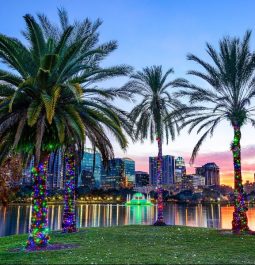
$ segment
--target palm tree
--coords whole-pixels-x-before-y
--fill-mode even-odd
[[[47,245],[49,237],[47,223],[47,203],[45,199],[47,164],[49,154],[64,144],[76,144],[80,150],[83,146],[85,138],[85,128],[78,110],[78,103],[82,93],[81,83],[93,76],[101,77],[94,65],[92,69],[85,62],[87,57],[104,55],[105,51],[103,47],[86,51],[84,47],[85,37],[67,46],[74,27],[68,27],[57,41],[51,38],[46,38],[40,26],[31,15],[24,16],[27,27],[26,36],[29,44],[28,48],[18,40],[0,34],[0,57],[5,64],[16,71],[16,73],[0,70],[1,87],[0,120],[0,139],[2,143],[9,143],[1,148],[7,155],[11,147],[19,152],[31,153],[35,158],[35,166],[33,170],[34,182],[34,188],[32,218],[28,247],[42,247]],[[127,73],[130,69],[124,66],[121,73]]]
[[[158,145],[157,168],[157,180],[158,202],[158,216],[155,225],[165,225],[163,215],[162,183],[162,143],[165,139],[168,144],[169,138],[170,136],[173,141],[175,138],[175,133],[179,131],[178,124],[178,117],[176,116],[164,121],[167,116],[172,112],[184,107],[180,102],[169,93],[168,88],[172,86],[175,82],[167,81],[168,76],[174,72],[172,68],[163,73],[162,66],[154,66],[150,67],[147,67],[131,76],[131,80],[123,87],[128,88],[137,88],[138,94],[142,96],[142,101],[132,109],[130,116],[136,126],[135,129],[134,137],[142,141],[150,137],[152,143],[156,138]]]
[[[76,21],[72,26],[69,22],[68,14],[65,9],[58,9],[60,27],[55,25],[43,14],[37,15],[43,30],[43,33],[46,38],[54,39],[55,42],[59,42],[63,34],[69,27],[73,28],[70,38],[65,43],[66,49],[83,39],[83,45],[80,52],[86,52],[87,56],[83,58],[82,62],[86,67],[86,71],[78,75],[74,78],[75,82],[82,83],[83,100],[79,100],[79,111],[86,130],[86,134],[94,146],[100,150],[103,156],[105,162],[113,156],[112,146],[104,131],[107,127],[113,134],[120,144],[122,148],[126,148],[127,144],[127,140],[122,131],[122,127],[131,134],[130,124],[128,118],[127,113],[117,108],[109,102],[114,100],[117,96],[123,99],[131,99],[133,94],[132,90],[110,89],[103,89],[96,87],[91,87],[94,83],[116,76],[124,75],[132,69],[126,66],[121,65],[105,68],[100,67],[101,61],[113,51],[117,48],[117,43],[113,41],[99,45],[99,39],[98,28],[102,23],[99,19],[92,23],[88,18],[80,22]],[[74,155],[75,145],[66,148],[65,160],[66,164],[65,191],[65,201],[62,228],[63,232],[76,232],[75,217],[75,189],[74,176],[75,160],[79,163],[78,159],[82,153],[78,156]],[[27,32],[24,32],[24,36],[28,36]]]
[[[191,159],[191,163],[193,163],[201,145],[209,134],[213,135],[215,129],[219,123],[225,120],[229,122],[233,129],[234,135],[233,141],[231,145],[231,150],[233,155],[235,200],[232,227],[233,232],[237,233],[249,231],[248,222],[246,213],[247,209],[245,202],[242,180],[241,167],[241,148],[240,144],[241,134],[241,128],[249,121],[254,127],[255,123],[253,116],[255,108],[252,105],[252,100],[255,95],[255,77],[254,73],[255,65],[255,55],[250,49],[249,44],[251,32],[247,31],[243,39],[236,38],[224,37],[219,43],[219,52],[213,48],[210,44],[206,44],[207,52],[212,60],[213,64],[208,63],[192,54],[188,55],[188,60],[191,60],[202,66],[204,71],[189,71],[188,73],[201,79],[206,82],[209,86],[204,88],[193,84],[185,80],[179,80],[175,86],[186,88],[178,93],[179,96],[188,96],[191,104],[198,104],[196,107],[190,107],[190,114],[186,116],[186,120],[182,126],[190,125],[189,133],[195,128],[198,128],[197,133],[204,130],[204,132],[194,148]],[[201,106],[200,103],[205,103]]]
[[[125,112],[120,110],[108,102],[107,104],[105,100],[111,98],[111,94],[107,94],[105,90],[103,92],[104,96],[96,93],[95,89],[93,89],[93,94],[88,88],[84,94],[85,99],[78,104],[78,110],[85,127],[85,135],[90,141],[94,148],[98,149],[102,155],[104,165],[107,166],[108,160],[114,157],[114,154],[112,144],[105,131],[106,129],[109,130],[114,137],[119,143],[122,149],[126,148],[128,143],[122,129],[124,127],[131,132],[131,126]],[[65,200],[62,227],[62,231],[70,233],[77,231],[75,217],[75,169],[77,169],[76,165],[79,164],[83,153],[83,149],[78,149],[81,151],[75,151],[75,145],[71,145],[66,148],[65,155],[66,174],[65,179]],[[91,93],[94,95],[90,97]]]

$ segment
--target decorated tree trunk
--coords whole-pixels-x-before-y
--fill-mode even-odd
[[[240,126],[236,125],[233,125],[234,129],[234,140],[231,147],[233,155],[234,169],[234,200],[235,200],[232,225],[232,229],[234,233],[239,233],[247,231],[249,231],[248,222],[246,212],[248,209],[245,202],[243,187],[242,183],[241,166],[241,156],[240,143],[241,135]]]
[[[157,167],[157,191],[158,195],[157,206],[157,220],[154,225],[159,225],[157,226],[164,225],[165,225],[163,214],[163,201],[162,178],[162,145],[161,138],[158,137],[157,139],[158,143],[158,148]]]
[[[74,150],[69,149],[69,153],[68,151],[65,155],[66,174],[65,177],[65,184],[64,205],[64,210],[62,226],[62,231],[65,233],[70,233],[75,232],[77,231],[76,227],[75,206],[75,161]]]
[[[46,181],[47,175],[48,159],[48,155],[44,155],[38,165],[32,169],[33,184],[32,203],[32,216],[31,225],[29,233],[29,237],[27,243],[27,249],[35,249],[42,248],[47,246],[49,240],[48,217],[48,207],[46,197],[47,196],[46,191]]]

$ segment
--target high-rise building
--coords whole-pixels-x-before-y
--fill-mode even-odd
[[[57,189],[63,189],[64,185],[64,166],[63,153],[61,149],[60,149],[55,152],[56,153],[51,153],[49,158],[48,165],[48,170],[47,183],[46,185],[48,190]]]
[[[181,157],[177,157],[175,160],[175,181],[173,182],[178,183],[180,183],[181,182],[184,175],[186,175],[186,168],[184,159]]]
[[[109,187],[107,181],[107,171],[108,169],[104,167],[103,163],[102,162],[101,171],[101,187],[104,189],[108,189]]]
[[[192,185],[194,189],[198,189],[197,188],[205,186],[205,177],[200,175],[193,174],[191,175],[192,177]]]
[[[149,174],[147,172],[139,171],[135,171],[135,181],[136,187],[143,187],[149,185]]]
[[[196,169],[196,173],[197,175],[201,175],[205,177],[205,185],[207,186],[216,185],[220,185],[219,171],[219,167],[213,162],[211,162],[206,164],[201,167],[197,167]]]
[[[93,172],[85,170],[82,170],[80,178],[81,178],[81,186],[88,187],[89,189],[93,189],[95,186],[95,180],[93,174]]]
[[[123,158],[124,168],[124,187],[132,187],[135,183],[135,161],[129,158]]]
[[[193,180],[192,175],[184,175],[182,179],[181,185],[181,189],[184,190],[192,190],[193,188]]]
[[[49,157],[48,164],[47,177],[46,186],[48,190],[57,189],[63,189],[64,184],[63,175],[64,177],[63,158],[63,154],[61,150],[60,149],[54,153],[51,153]],[[32,185],[32,169],[34,166],[34,158],[33,156],[26,168],[23,172],[23,177],[22,184],[25,185]]]
[[[105,189],[110,188],[115,188],[115,189],[132,187],[134,185],[135,179],[135,161],[129,158],[122,158],[124,159],[118,158],[114,158],[116,159],[109,160],[108,170],[102,170],[102,174],[104,175],[105,182],[104,180],[104,187]]]
[[[81,176],[89,175],[88,174],[88,172],[92,173],[92,178],[94,178],[95,186],[95,187],[99,188],[101,185],[101,176],[102,162],[102,158],[100,153],[96,151],[94,155],[94,150],[90,148],[85,148],[83,157],[81,162],[81,166],[80,171],[81,169],[79,176],[79,182],[78,180],[79,185],[82,185],[82,181]]]
[[[174,156],[168,155],[164,156],[163,155],[162,164],[162,185],[170,185],[174,184],[175,166],[175,161]],[[157,184],[157,157],[149,157],[149,169],[150,183],[151,185],[156,186]]]
[[[119,158],[117,158],[109,160],[108,168],[106,170],[105,175],[106,173],[105,179],[104,188],[110,188],[119,189],[124,181],[124,165],[123,160]]]

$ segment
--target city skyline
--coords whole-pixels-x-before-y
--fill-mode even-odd
[[[207,2],[199,0],[195,1],[183,0],[181,4],[180,1],[161,1],[160,8],[157,2],[147,0],[135,1],[90,1],[86,2],[77,0],[75,6],[71,2],[58,0],[53,2],[48,0],[41,2],[36,2],[28,0],[26,5],[20,5],[18,9],[14,1],[5,2],[0,11],[0,16],[5,23],[0,23],[0,31],[4,34],[25,40],[20,31],[24,28],[23,16],[27,13],[35,14],[39,13],[46,13],[53,21],[57,22],[57,7],[63,7],[67,9],[71,20],[79,19],[87,16],[94,20],[100,17],[103,21],[100,38],[102,42],[110,40],[118,40],[119,47],[103,64],[107,66],[124,63],[130,65],[139,70],[146,66],[162,64],[164,69],[173,67],[175,71],[171,78],[185,77],[197,84],[201,84],[199,80],[186,75],[187,71],[191,69],[197,69],[194,64],[186,60],[186,54],[193,53],[207,61],[208,57],[205,51],[205,43],[209,42],[218,50],[218,40],[226,35],[242,37],[247,29],[253,30],[250,47],[255,48],[254,17],[253,11],[255,6],[254,0],[247,0],[245,5],[240,5],[240,1],[234,0],[217,1]],[[203,145],[193,167],[202,165],[208,162],[215,162],[221,169],[221,184],[233,185],[233,165],[230,145],[233,138],[233,133],[229,124],[225,122],[218,127],[213,138],[209,138]],[[149,170],[148,156],[157,156],[157,145],[146,140],[143,144],[137,143],[133,144],[131,140],[125,154],[114,142],[115,157],[122,157],[128,156],[136,161],[137,170]],[[242,132],[241,144],[242,148],[242,165],[243,181],[248,180],[252,181],[255,170],[255,146],[254,139],[255,129],[245,125]],[[194,169],[188,163],[192,150],[199,137],[194,133],[189,135],[185,129],[175,141],[163,146],[163,155],[170,154],[176,156],[183,156],[186,162],[187,173],[193,173]],[[117,78],[100,84],[105,87],[120,86],[125,83],[126,78]],[[116,102],[128,112],[135,104],[127,102]],[[234,18],[242,16],[241,20]]]

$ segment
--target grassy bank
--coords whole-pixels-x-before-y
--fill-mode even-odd
[[[96,264],[181,264],[254,264],[255,258],[255,236],[248,235],[244,236],[220,235],[219,231],[211,229],[195,228],[172,226],[164,227],[142,226],[120,226],[122,227],[100,228],[91,228],[80,230],[80,232],[72,235],[64,235],[58,232],[52,232],[51,239],[51,243],[61,243],[78,244],[80,247],[73,249],[29,253],[23,252],[11,253],[7,250],[23,246],[28,235],[23,235],[4,237],[0,238],[0,264]]]

